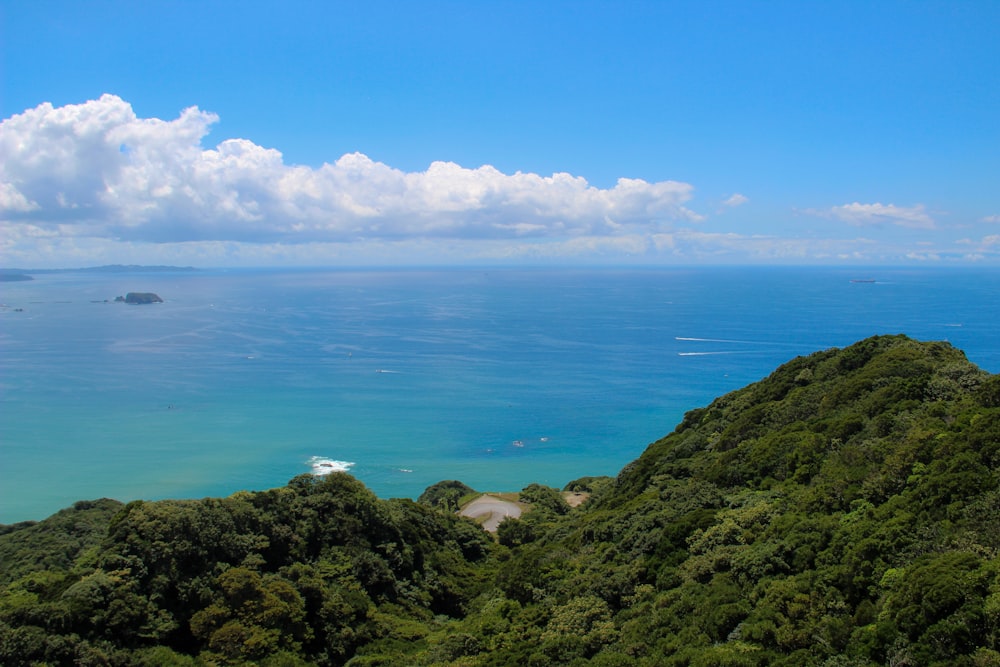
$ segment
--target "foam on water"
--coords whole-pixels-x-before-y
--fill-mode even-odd
[[[356,464],[353,462],[342,461],[319,456],[313,456],[306,462],[310,466],[314,475],[320,476],[324,476],[334,472],[347,472]]]

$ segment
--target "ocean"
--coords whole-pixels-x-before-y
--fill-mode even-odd
[[[381,497],[415,497],[434,482],[455,478],[479,490],[518,490],[533,481],[557,487],[585,475],[614,475],[649,444],[673,430],[685,412],[765,376],[789,359],[877,334],[903,333],[922,340],[948,340],[988,372],[1000,372],[1000,269],[708,267],[643,269],[235,270],[40,273],[31,281],[0,284],[0,523],[41,519],[79,499],[199,498],[281,486],[296,475],[344,467]],[[112,300],[128,292],[157,292],[164,303],[132,306]]]

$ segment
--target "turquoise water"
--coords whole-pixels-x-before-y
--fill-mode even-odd
[[[686,411],[766,375],[792,357],[886,332],[952,342],[985,370],[1000,371],[1000,337],[994,320],[1000,300],[1000,271],[987,270],[707,268],[648,270],[239,271],[113,274],[76,273],[40,274],[30,283],[0,283],[0,504],[0,523],[42,518],[78,499],[106,496],[120,499],[210,496],[277,486],[310,469],[311,456],[354,463],[351,472],[382,497],[414,497],[435,481],[457,478],[480,490],[518,490],[532,481],[557,486],[584,475],[614,474],[651,442],[671,431]],[[166,303],[139,307],[103,302],[130,291],[157,291]]]

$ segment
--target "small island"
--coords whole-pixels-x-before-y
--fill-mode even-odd
[[[135,305],[140,304],[162,303],[163,299],[155,293],[149,292],[129,292],[124,297],[120,296],[116,297],[115,302],[122,302]]]

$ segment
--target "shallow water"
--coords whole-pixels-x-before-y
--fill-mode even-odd
[[[1000,304],[1000,271],[990,270],[708,268],[648,270],[231,271],[114,274],[84,273],[39,274],[32,282],[0,283],[0,503],[0,522],[39,519],[79,499],[106,496],[120,499],[206,496],[273,487],[312,469],[313,456],[354,464],[350,471],[382,497],[416,497],[428,484],[456,478],[480,490],[518,490],[532,481],[557,486],[584,475],[614,474],[649,444],[672,430],[684,412],[764,376],[792,357],[886,332],[951,342],[991,373],[1000,370],[1000,338],[993,316]],[[103,301],[130,291],[156,291],[166,302],[139,307]]]

